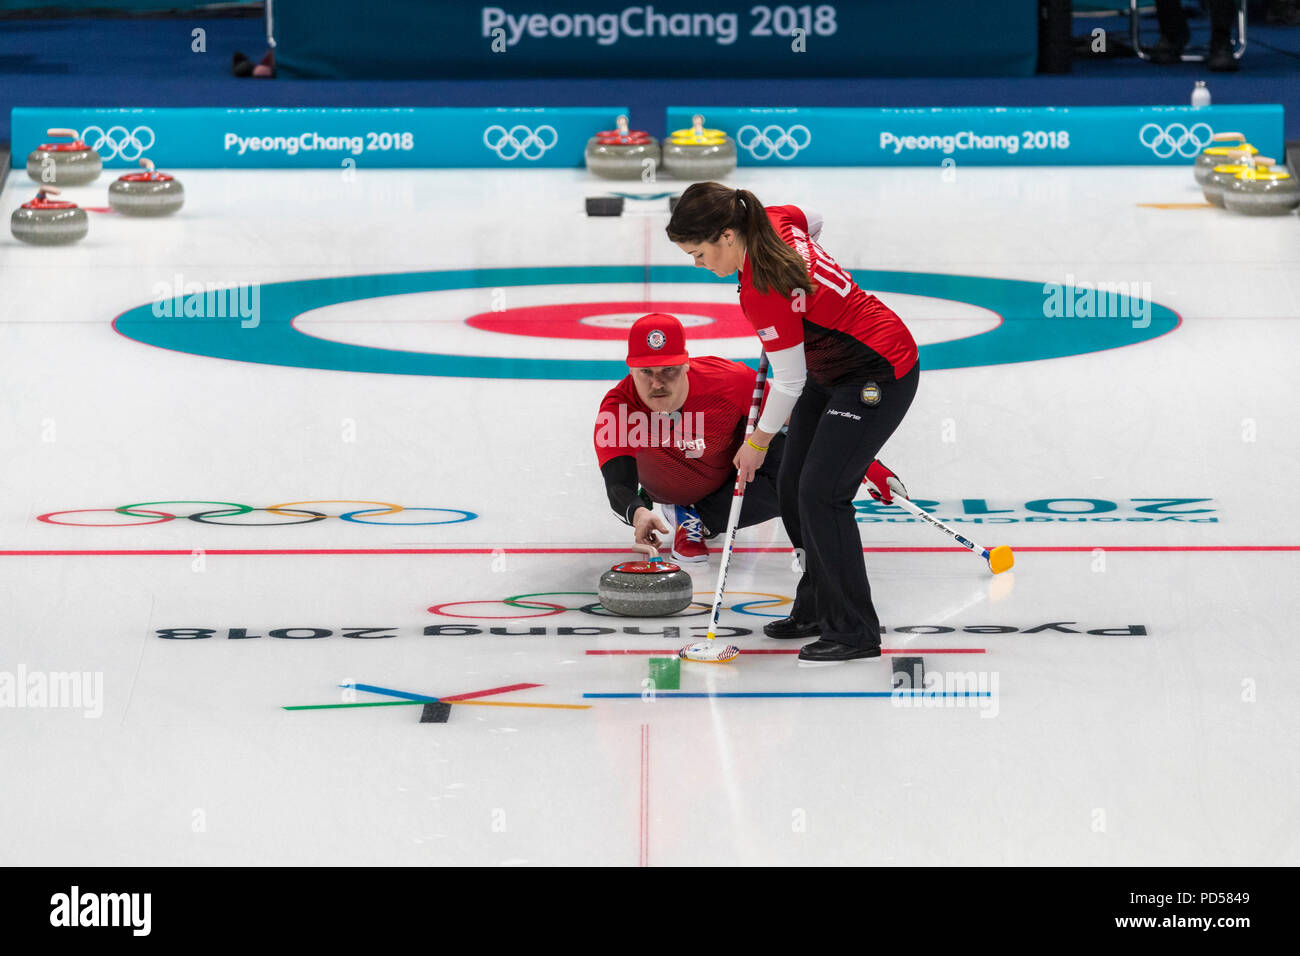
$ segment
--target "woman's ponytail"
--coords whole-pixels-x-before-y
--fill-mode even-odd
[[[723,232],[730,227],[744,239],[751,264],[754,288],[764,295],[772,288],[789,299],[797,288],[810,295],[816,290],[801,256],[783,241],[772,226],[762,205],[751,191],[731,188],[715,182],[690,185],[678,201],[666,230],[668,237],[675,242],[717,242]]]
[[[798,253],[783,241],[773,227],[763,207],[752,193],[746,190],[735,190],[743,218],[745,239],[752,268],[753,282],[756,290],[765,295],[769,289],[775,289],[786,297],[791,297],[797,287],[811,296],[815,288],[808,274],[806,263]]]

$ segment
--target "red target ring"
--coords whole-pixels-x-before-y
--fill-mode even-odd
[[[737,304],[701,302],[635,302],[623,301],[562,304],[518,308],[478,314],[465,319],[467,325],[484,331],[523,336],[585,340],[626,341],[629,329],[636,319],[648,313],[661,312],[678,316],[686,330],[688,339],[753,338],[754,331]]]

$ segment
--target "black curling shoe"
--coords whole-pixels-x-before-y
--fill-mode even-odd
[[[804,639],[820,635],[820,625],[817,621],[805,622],[799,622],[790,617],[764,624],[763,631],[767,637],[778,639]]]
[[[824,640],[819,640],[802,647],[798,656],[799,662],[809,664],[830,664],[862,659],[878,658],[881,654],[880,644],[863,647],[852,646]]]

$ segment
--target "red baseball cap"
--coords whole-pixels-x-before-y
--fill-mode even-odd
[[[683,326],[676,317],[663,313],[652,313],[639,318],[631,328],[629,335],[627,365],[631,367],[657,367],[681,365],[688,360]]]

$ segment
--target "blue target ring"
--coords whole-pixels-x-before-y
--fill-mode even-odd
[[[455,270],[349,276],[260,284],[253,317],[203,317],[202,293],[141,305],[122,313],[113,323],[119,334],[142,343],[183,353],[269,365],[353,372],[503,379],[579,380],[617,381],[628,373],[623,361],[454,355],[386,349],[321,339],[296,329],[293,319],[310,310],[386,296],[474,288],[611,283],[735,284],[689,266],[574,266]],[[857,269],[853,271],[860,286],[875,292],[924,296],[968,303],[992,311],[1003,319],[997,327],[968,337],[921,346],[921,368],[926,371],[997,365],[1087,354],[1149,341],[1178,327],[1179,316],[1167,307],[1126,295],[1115,298],[1123,318],[1066,318],[1047,315],[1048,284],[1010,279]],[[1143,315],[1141,324],[1126,316]]]

